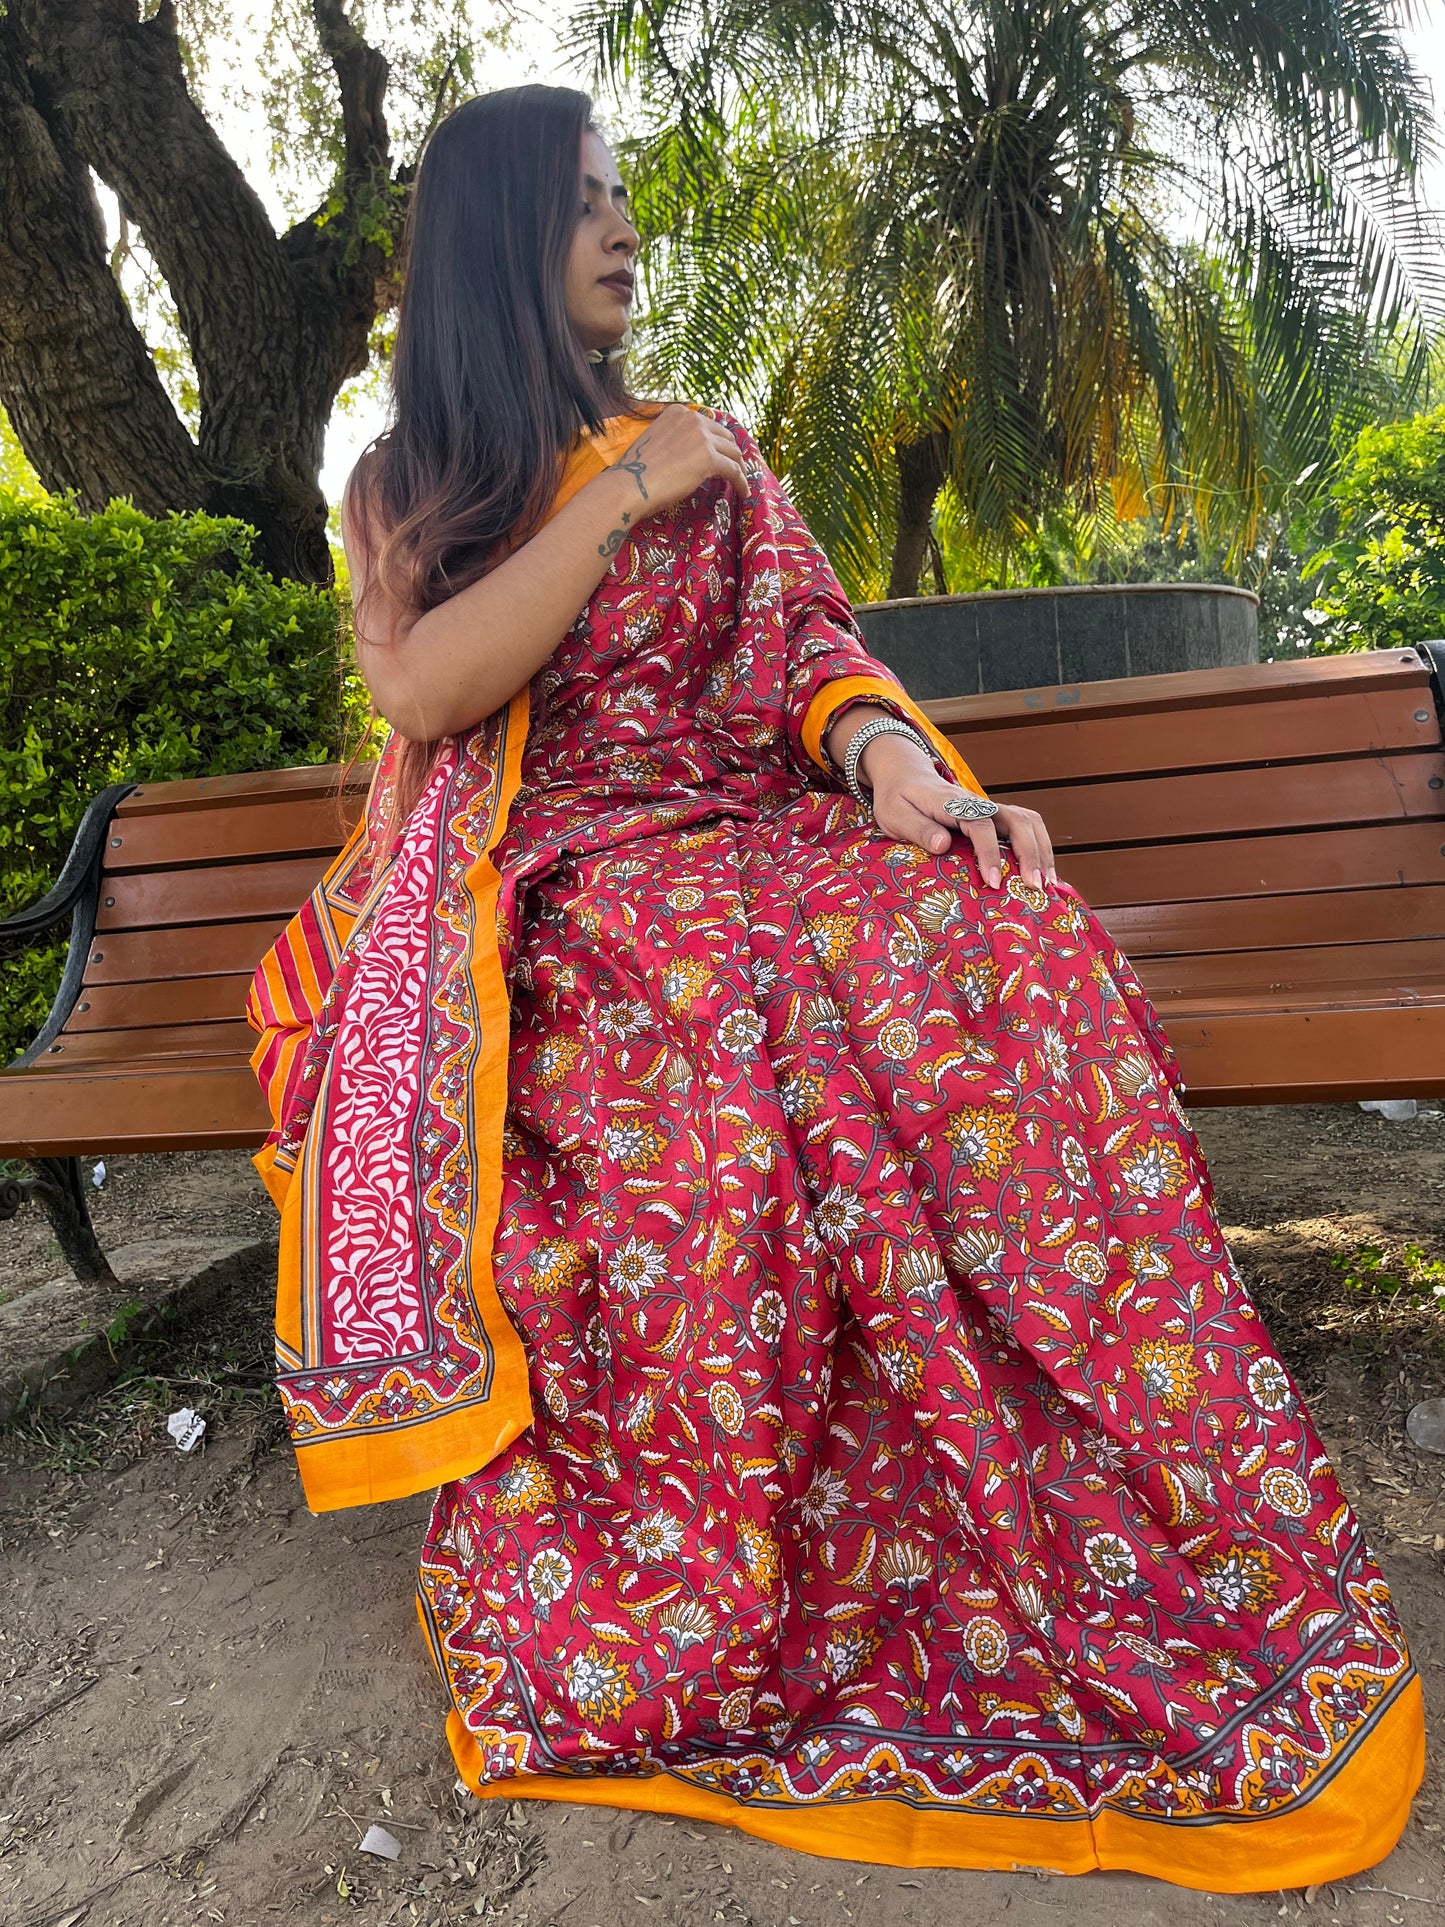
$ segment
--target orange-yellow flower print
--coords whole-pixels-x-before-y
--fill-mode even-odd
[[[560,1036],[547,1039],[532,1056],[531,1073],[544,1088],[554,1088],[564,1082],[573,1069],[582,1052],[581,1039]]]
[[[775,1588],[779,1575],[779,1553],[776,1539],[768,1528],[750,1519],[744,1518],[737,1523],[737,1541],[739,1552],[751,1583],[758,1592],[768,1594]]]
[[[683,1012],[693,1003],[712,979],[712,970],[702,959],[683,954],[669,960],[662,976],[661,985],[662,994],[670,1009]]]
[[[1262,1546],[1243,1546],[1213,1555],[1200,1569],[1200,1582],[1206,1599],[1213,1605],[1232,1613],[1257,1613],[1275,1597],[1279,1583],[1269,1551]]]
[[[724,1381],[718,1381],[709,1388],[708,1399],[709,1409],[714,1420],[728,1436],[735,1437],[741,1432],[746,1421],[746,1410],[742,1399],[734,1386]]]
[[[641,1117],[614,1116],[602,1130],[600,1140],[602,1152],[626,1171],[637,1172],[649,1169],[660,1161],[666,1147],[666,1139],[653,1123]]]
[[[595,1723],[614,1721],[638,1698],[629,1666],[611,1652],[589,1643],[582,1653],[575,1655],[564,1669],[568,1695],[582,1719]]]
[[[1176,1196],[1184,1186],[1188,1175],[1184,1159],[1177,1144],[1171,1139],[1151,1135],[1143,1147],[1125,1153],[1119,1169],[1130,1192],[1153,1199]]]
[[[502,1516],[511,1517],[533,1513],[555,1501],[556,1489],[552,1473],[539,1459],[529,1457],[516,1460],[495,1482],[493,1502]]]
[[[839,967],[847,958],[853,946],[858,918],[844,913],[833,913],[808,922],[808,933],[817,959],[824,968],[831,971]]]
[[[1164,1339],[1150,1339],[1135,1347],[1132,1353],[1133,1362],[1148,1397],[1171,1411],[1187,1410],[1198,1395],[1199,1371],[1194,1362],[1195,1347],[1188,1343],[1174,1343]]]
[[[995,1618],[980,1615],[970,1620],[964,1630],[962,1642],[965,1654],[976,1672],[986,1676],[1001,1673],[1009,1661],[1009,1641],[1005,1629]]]
[[[907,1061],[917,1054],[920,1044],[919,1031],[909,1020],[902,1018],[892,1018],[883,1025],[878,1037],[879,1047],[885,1056],[900,1061]]]
[[[942,1134],[958,1155],[968,1163],[979,1176],[991,1180],[997,1177],[1015,1153],[1017,1124],[1015,1118],[1006,1112],[986,1107],[963,1107],[950,1116],[942,1128]]]
[[[585,1253],[576,1243],[565,1237],[541,1238],[534,1249],[529,1266],[533,1289],[541,1296],[550,1297],[569,1287],[585,1263]]]

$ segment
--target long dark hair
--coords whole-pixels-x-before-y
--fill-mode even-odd
[[[618,361],[592,363],[567,321],[564,272],[580,209],[579,178],[583,134],[599,132],[591,95],[570,88],[530,83],[472,97],[452,110],[434,129],[424,147],[400,245],[404,281],[391,366],[392,422],[358,461],[351,485],[376,548],[375,573],[401,602],[424,613],[475,581],[536,531],[554,493],[567,455],[585,430],[598,431],[608,416],[659,409],[630,391]],[[435,745],[406,743],[398,760],[393,820],[410,811],[435,757]]]

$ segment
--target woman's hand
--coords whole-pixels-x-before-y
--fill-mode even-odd
[[[663,509],[686,499],[705,481],[716,474],[733,483],[745,498],[751,492],[741,450],[733,431],[704,411],[670,403],[611,466],[609,471],[631,479],[635,487],[628,527]]]
[[[1024,882],[1036,888],[1058,880],[1052,848],[1043,819],[1036,811],[1001,803],[996,817],[963,822],[944,813],[944,803],[964,793],[959,785],[942,777],[928,754],[914,742],[893,732],[869,740],[859,759],[871,787],[875,821],[887,834],[939,855],[951,846],[950,830],[961,830],[971,840],[987,885],[998,888],[1002,880],[999,832],[1007,838]]]

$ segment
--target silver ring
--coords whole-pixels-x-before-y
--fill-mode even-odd
[[[999,805],[988,798],[970,793],[966,793],[958,797],[946,800],[943,805],[944,813],[958,820],[971,821],[989,818],[998,815]]]

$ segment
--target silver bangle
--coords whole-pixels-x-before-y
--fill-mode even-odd
[[[936,764],[937,758],[933,747],[913,724],[890,715],[871,719],[863,724],[851,738],[844,756],[843,773],[845,782],[850,792],[858,802],[866,804],[869,796],[860,784],[857,773],[862,750],[874,737],[886,733],[898,733],[909,737],[919,744]]]

